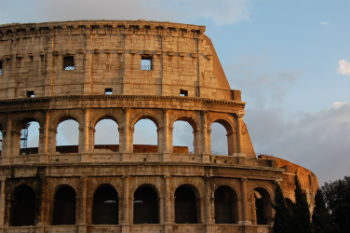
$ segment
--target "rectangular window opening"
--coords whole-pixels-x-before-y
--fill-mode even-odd
[[[105,88],[105,95],[112,95],[113,93],[113,89],[111,88]]]
[[[3,70],[2,61],[0,61],[0,77],[3,73]]]
[[[186,90],[180,89],[180,96],[188,96],[188,91]]]
[[[64,70],[69,71],[75,70],[75,68],[74,57],[72,56],[64,56],[63,65]]]
[[[141,70],[148,71],[152,70],[152,57],[150,56],[142,56],[141,59]]]
[[[34,91],[27,91],[27,97],[32,98],[36,97],[35,96],[35,95]]]

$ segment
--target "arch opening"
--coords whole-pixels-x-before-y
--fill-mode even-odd
[[[211,125],[211,154],[216,155],[228,155],[229,153],[229,146],[228,139],[229,141],[228,133],[226,128],[223,124],[222,122],[213,122]]]
[[[234,223],[238,222],[238,213],[237,202],[237,198],[236,194],[232,188],[228,186],[219,186],[221,187],[217,188],[214,194],[215,216],[215,223],[224,223],[222,224],[229,223]]]
[[[78,151],[79,139],[79,124],[76,120],[70,119],[63,121],[59,123],[57,127],[56,142],[56,151],[62,153],[77,153]]]
[[[134,126],[133,143],[133,151],[134,153],[141,152],[157,152],[158,150],[158,129],[156,123],[151,119],[147,118],[143,118],[138,121],[137,122]]]
[[[190,123],[184,120],[178,120],[174,122],[173,127],[173,153],[193,153],[194,151],[194,134],[193,132],[194,130]]]
[[[263,225],[270,224],[272,220],[272,210],[271,199],[269,194],[265,189],[261,188],[258,188],[254,190],[255,211],[256,223],[256,224],[261,225]]]
[[[76,220],[76,194],[73,188],[67,185],[64,186],[57,190],[54,196],[54,207],[52,221],[52,225],[71,225],[75,224]]]
[[[183,185],[179,187],[178,187],[175,192],[175,223],[199,223],[200,215],[200,200],[198,196],[195,192],[195,188],[189,185]]]
[[[115,152],[119,151],[119,133],[118,126],[117,122],[112,119],[108,118],[97,121],[99,122],[95,125],[94,144],[94,149],[107,149]]]
[[[13,226],[20,226],[35,225],[35,213],[36,197],[35,193],[32,188],[31,188],[26,185],[22,185],[20,186],[15,188],[13,192],[13,197],[11,205],[11,214],[10,225]]]
[[[143,185],[137,189],[134,194],[133,209],[133,218],[134,224],[152,224],[159,223],[159,200],[157,192],[154,188],[149,185]]]
[[[40,126],[38,122],[36,121],[30,121],[26,123],[25,123],[23,128],[21,129],[20,138],[20,154],[36,154],[38,153],[39,139],[39,130]]]
[[[92,222],[94,224],[118,224],[118,220],[119,214],[118,212],[119,206],[118,194],[116,190],[111,185],[105,184],[99,187],[95,192],[93,198]]]

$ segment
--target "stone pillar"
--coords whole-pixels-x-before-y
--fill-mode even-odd
[[[173,152],[172,143],[172,126],[170,125],[169,118],[169,111],[166,109],[164,109],[163,114],[163,151],[161,152],[166,153],[171,153]]]
[[[207,177],[204,178],[205,186],[204,194],[205,196],[205,216],[206,232],[214,232],[214,217],[213,212],[214,208],[213,201],[214,199],[212,190],[211,190],[209,185],[209,181]]]
[[[80,123],[79,128],[79,152],[89,152],[90,150],[90,145],[89,141],[90,137],[89,132],[90,114],[90,110],[89,109],[85,109],[83,112],[83,122]]]
[[[238,223],[243,225],[247,225],[251,224],[251,221],[250,221],[248,212],[250,208],[248,201],[247,185],[248,179],[246,178],[242,178],[241,181],[241,215],[242,217],[240,222]]]
[[[1,177],[0,180],[1,184],[0,189],[0,226],[2,229],[2,231],[4,231],[5,219],[6,201],[5,194],[6,196],[5,189],[6,177]]]
[[[164,211],[163,210],[163,215],[164,223],[163,221],[164,227],[164,232],[167,233],[171,232],[172,230],[172,225],[174,222],[172,217],[173,205],[173,199],[171,195],[170,188],[170,181],[171,177],[169,176],[164,176],[164,203],[163,207]]]
[[[123,189],[124,187],[123,194],[123,207],[122,205],[123,211],[123,220],[121,224],[122,228],[122,233],[127,233],[129,232],[129,228],[132,221],[131,217],[132,217],[130,213],[131,213],[132,204],[131,202],[132,198],[130,197],[129,190],[129,176],[124,176],[123,179]]]
[[[133,152],[133,126],[130,125],[130,109],[126,108],[125,110],[124,108],[124,121],[119,129],[120,141],[120,152],[129,152],[129,153]]]
[[[210,143],[211,145],[210,139],[211,141],[210,134],[210,126],[208,126],[207,112],[206,111],[202,111],[204,112],[201,112],[201,124],[202,140],[201,138],[202,146],[202,153],[205,154],[210,154],[211,152]]]
[[[45,114],[44,118],[43,125],[40,125],[39,140],[39,144],[38,153],[41,154],[40,159],[41,162],[48,162],[49,160],[49,150],[50,140],[49,142],[50,136],[50,115],[48,111]]]
[[[12,129],[12,120],[9,116],[7,120],[6,128],[2,130],[2,141],[2,151],[1,156],[3,161],[5,162],[2,163],[10,163],[11,150],[11,146],[12,142],[11,143],[12,137],[11,133]],[[6,161],[4,161],[5,159]]]
[[[242,124],[244,113],[240,113],[242,112],[236,114],[236,121],[237,129],[236,133],[237,143],[237,148],[236,152],[238,156],[242,156],[243,149],[242,140]]]
[[[81,177],[80,184],[81,190],[80,199],[78,203],[79,207],[79,210],[77,214],[79,217],[79,233],[83,233],[87,232],[87,197],[88,181],[87,177]]]
[[[48,201],[47,199],[48,187],[46,179],[41,177],[42,180],[41,195],[40,201],[41,199],[40,214],[39,221],[38,225],[42,226],[48,224],[47,221],[46,216],[48,215],[47,213],[47,209]]]

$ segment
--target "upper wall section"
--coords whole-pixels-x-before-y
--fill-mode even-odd
[[[0,26],[0,99],[6,99],[47,96],[112,94],[117,95],[139,95],[184,96],[241,101],[239,90],[231,90],[213,46],[209,38],[204,35],[205,27],[201,26],[173,23],[145,21],[139,21],[76,21],[30,24],[13,24]]]

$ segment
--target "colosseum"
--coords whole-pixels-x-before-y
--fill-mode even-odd
[[[304,192],[312,209],[314,195],[318,186],[317,177],[307,169],[276,157],[265,155],[256,156],[244,119],[245,103],[241,99],[241,92],[230,87],[211,40],[204,34],[205,26],[139,20],[135,21],[77,21],[0,25],[0,232],[69,232],[89,233],[98,232],[162,232],[166,233],[199,232],[270,232],[274,212],[272,206],[276,182],[280,183],[285,195],[290,202],[294,200],[294,175],[298,174]],[[139,121],[144,119],[152,121],[156,127],[157,145],[134,145],[134,131]],[[175,146],[173,140],[174,125],[178,120],[188,123],[192,129],[193,151],[185,146]],[[118,136],[114,144],[96,144],[97,125],[106,118],[115,123]],[[227,146],[227,154],[216,154],[212,152],[212,126],[215,122],[227,131],[223,138]],[[65,146],[58,137],[60,125],[68,121],[78,126],[69,128],[72,132],[76,130],[77,144]],[[37,147],[28,147],[28,130],[33,124],[37,124]]]

